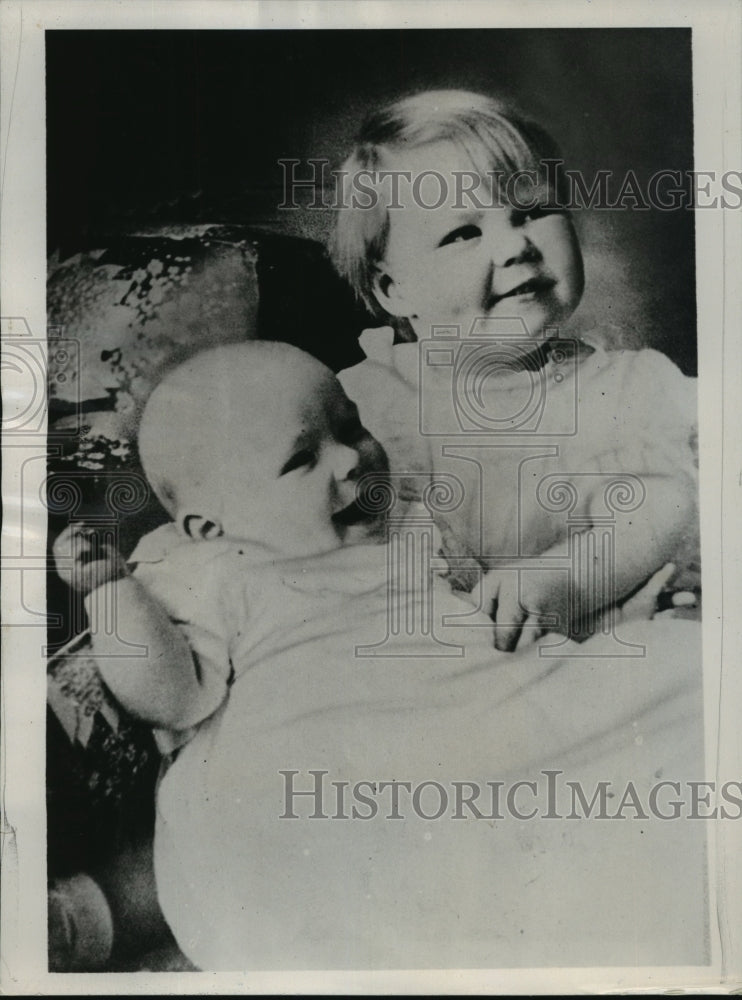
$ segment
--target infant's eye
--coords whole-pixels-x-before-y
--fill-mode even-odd
[[[468,224],[456,228],[445,235],[440,241],[438,245],[440,247],[454,243],[459,243],[475,239],[481,236],[481,230],[479,226],[472,224]]]
[[[317,456],[315,451],[311,449],[301,449],[292,455],[292,457],[285,463],[280,472],[279,477],[297,469],[304,468],[313,468],[317,460]]]

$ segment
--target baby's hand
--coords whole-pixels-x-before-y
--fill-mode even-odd
[[[494,626],[494,644],[498,650],[513,651],[537,640],[548,630],[574,635],[574,621],[570,621],[569,581],[561,574],[531,570],[520,572],[509,569],[492,571],[485,574],[481,582],[480,607],[493,618]],[[585,638],[600,627],[602,616],[611,615],[615,624],[633,619],[648,620],[658,616],[673,616],[677,608],[695,605],[696,599],[692,592],[682,591],[669,594],[669,611],[660,610],[659,598],[667,594],[666,587],[676,571],[674,564],[667,564],[659,570],[627,601],[618,607],[606,609],[592,617],[590,631],[575,636]]]
[[[621,605],[619,611],[619,620],[624,621],[635,619],[644,620],[659,617],[674,617],[677,609],[695,607],[698,601],[694,592],[686,590],[666,590],[676,572],[675,564],[668,563],[655,573],[639,591]]]
[[[62,531],[53,545],[53,552],[59,575],[72,589],[86,596],[92,591],[103,584],[127,575],[127,569],[124,559],[117,548],[98,534],[94,528],[81,524],[72,524]]]
[[[481,607],[494,621],[494,647],[502,651],[513,651],[534,642],[545,634],[544,619],[546,615],[552,616],[557,609],[553,607],[555,595],[549,599],[550,590],[545,585],[547,576],[536,572],[520,573],[514,569],[488,571],[481,580]]]

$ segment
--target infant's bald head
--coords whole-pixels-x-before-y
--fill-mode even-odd
[[[295,402],[316,391],[321,384],[334,378],[324,365],[298,348],[281,342],[249,341],[215,348],[198,353],[166,375],[150,396],[142,417],[139,433],[139,452],[143,467],[159,499],[173,516],[186,499],[190,501],[218,490],[219,477],[236,458],[237,443],[242,457],[248,450],[264,456],[275,437],[277,429],[291,415]]]
[[[313,547],[318,538],[326,549],[346,537],[335,516],[355,500],[355,480],[366,471],[384,470],[387,466],[383,450],[360,424],[355,406],[348,400],[333,373],[319,361],[295,347],[279,342],[252,341],[219,347],[199,353],[166,375],[152,394],[143,413],[139,435],[140,458],[153,490],[173,518],[191,534],[191,517],[234,538],[259,540],[263,545],[285,540],[292,552]]]

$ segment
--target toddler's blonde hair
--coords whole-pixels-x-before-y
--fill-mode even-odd
[[[484,180],[491,171],[501,172],[503,180],[519,171],[539,170],[544,160],[559,159],[559,151],[552,137],[536,123],[529,121],[508,105],[491,97],[463,90],[429,90],[399,100],[372,113],[362,125],[354,149],[340,169],[346,188],[360,172],[380,170],[384,152],[416,148],[439,141],[449,141],[459,146],[470,159],[474,169]],[[360,299],[376,314],[387,317],[374,296],[374,283],[379,264],[384,258],[389,229],[389,211],[380,195],[369,208],[354,206],[346,196],[341,199],[331,246],[331,255],[337,270],[350,284]],[[365,183],[367,191],[375,186]]]

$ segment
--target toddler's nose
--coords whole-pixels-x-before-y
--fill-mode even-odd
[[[505,267],[530,258],[534,252],[534,248],[522,226],[515,225],[506,211],[501,217],[493,220],[488,233],[490,251],[492,262],[496,267]]]

